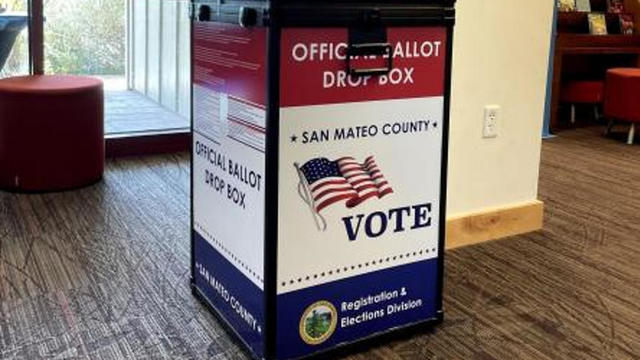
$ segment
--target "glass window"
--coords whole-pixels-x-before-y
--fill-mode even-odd
[[[46,74],[73,74],[100,77],[105,82],[105,133],[110,134],[121,134],[156,131],[182,131],[189,127],[190,91],[190,25],[188,0],[46,0],[44,4],[44,54]]]
[[[44,26],[45,74],[69,74],[99,76],[105,79],[108,85],[117,84],[124,87],[125,81],[125,0],[49,0],[44,2],[44,12],[45,22]]]
[[[29,43],[27,25],[28,27],[27,0],[0,0],[0,78],[21,75],[25,75],[29,73]]]

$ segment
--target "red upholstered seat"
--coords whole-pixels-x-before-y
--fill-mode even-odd
[[[103,86],[101,80],[89,77],[71,76],[26,76],[0,80],[0,188],[8,190],[34,192],[67,190],[84,186],[94,183],[102,178],[104,167],[104,151]]]
[[[577,104],[598,104],[603,101],[604,87],[604,81],[569,81],[563,87],[561,93],[561,101],[566,103]]]
[[[605,102],[604,110],[607,117],[633,122],[640,122],[640,69],[636,68],[618,68],[607,71]]]

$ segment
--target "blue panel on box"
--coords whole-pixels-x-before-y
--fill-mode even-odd
[[[263,356],[264,348],[264,293],[252,281],[247,278],[207,242],[204,238],[194,231],[195,275],[195,284],[197,288],[235,330],[242,339],[252,350],[259,359]]]
[[[380,332],[425,321],[436,319],[440,310],[438,302],[438,259],[433,259],[358,276],[302,290],[284,294],[278,297],[278,359],[290,359],[302,357],[346,343],[353,342]]]

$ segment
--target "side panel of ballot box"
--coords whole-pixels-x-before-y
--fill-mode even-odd
[[[196,294],[213,308],[215,312],[244,343],[256,358],[263,358],[265,337],[264,251],[265,245],[266,77],[267,28],[244,28],[237,25],[213,22],[193,22],[193,129],[192,210],[193,217],[192,242],[192,286]]]

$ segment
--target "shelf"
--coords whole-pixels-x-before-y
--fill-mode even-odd
[[[589,34],[589,25],[588,18],[589,12],[579,12],[576,11],[572,12],[558,12],[558,19],[557,28],[559,33],[576,33]],[[610,34],[619,34],[621,33],[620,29],[619,14],[609,13],[603,13],[605,16],[608,30]]]
[[[590,0],[591,9],[590,12],[601,13],[606,13],[608,10],[608,0]],[[572,12],[579,13],[587,13],[589,12],[584,12],[574,11]],[[625,4],[626,6],[626,2],[625,0]],[[564,12],[559,12],[562,13]]]
[[[596,35],[584,34],[560,33],[557,38],[556,47],[561,50],[567,48],[596,48],[617,49],[640,48],[640,35]]]

